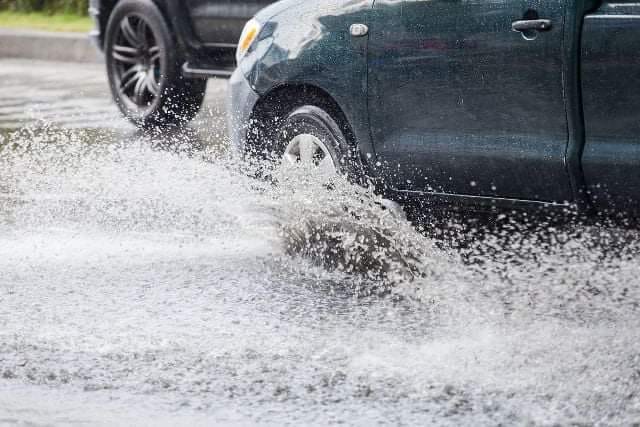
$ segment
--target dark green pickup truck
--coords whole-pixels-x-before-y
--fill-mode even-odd
[[[231,131],[236,148],[261,153],[269,135],[254,138],[270,118],[275,135],[288,135],[274,149],[286,159],[330,159],[336,169],[350,169],[353,158],[362,162],[361,172],[384,182],[392,191],[455,204],[558,207],[576,206],[593,212],[620,211],[634,214],[640,210],[640,3],[635,1],[561,0],[282,0],[258,13],[251,25],[259,30],[231,80]],[[295,129],[307,129],[299,136]]]

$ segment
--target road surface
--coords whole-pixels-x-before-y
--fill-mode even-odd
[[[211,81],[204,111],[186,131],[141,133],[120,118],[109,98],[101,66],[7,60],[0,61],[0,425],[472,425],[628,425],[640,422],[640,268],[637,232],[612,228],[562,227],[535,232],[506,226],[471,242],[439,241],[418,231],[369,192],[337,181],[332,190],[306,176],[284,177],[278,187],[249,178],[242,163],[225,156],[224,81]],[[372,236],[386,236],[384,245],[371,244]]]

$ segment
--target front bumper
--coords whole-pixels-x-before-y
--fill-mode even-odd
[[[227,111],[227,115],[231,147],[235,155],[243,156],[247,142],[247,133],[250,127],[253,111],[259,99],[259,95],[253,90],[239,66],[231,76],[228,85],[228,98],[227,102],[228,106]]]

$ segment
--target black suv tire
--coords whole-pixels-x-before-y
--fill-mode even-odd
[[[181,68],[184,61],[180,54],[176,41],[160,9],[150,0],[121,0],[116,6],[111,14],[106,30],[105,45],[106,63],[111,92],[116,103],[124,116],[140,127],[147,127],[161,125],[184,124],[192,119],[198,112],[202,104],[206,89],[206,79],[187,79],[182,75]]]

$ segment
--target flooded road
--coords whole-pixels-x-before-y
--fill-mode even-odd
[[[640,422],[640,249],[636,231],[590,226],[568,226],[532,231],[506,225],[472,240],[467,229],[455,239],[439,240],[420,232],[371,193],[338,181],[328,190],[325,183],[296,175],[276,186],[249,178],[240,163],[226,157],[222,110],[225,82],[210,81],[206,107],[191,129],[172,133],[140,134],[122,120],[109,100],[101,67],[39,63],[35,74],[26,61],[0,61],[0,425],[324,425],[341,423],[351,425],[628,425]],[[380,267],[384,274],[362,274],[363,264]],[[382,237],[383,244],[372,243],[371,236]]]

